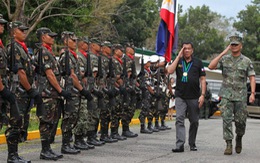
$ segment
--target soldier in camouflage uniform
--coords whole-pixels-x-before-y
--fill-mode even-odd
[[[14,50],[16,62],[18,78],[20,79],[18,88],[16,92],[16,97],[18,105],[20,110],[20,114],[22,118],[22,122],[18,121],[10,121],[10,126],[9,124],[6,133],[6,138],[8,146],[8,162],[14,162],[19,160],[23,160],[20,162],[31,162],[22,159],[18,156],[17,152],[18,146],[18,142],[24,142],[27,138],[27,131],[29,123],[30,113],[30,104],[32,99],[34,99],[34,103],[37,104],[37,115],[40,119],[44,115],[44,111],[42,97],[36,89],[32,87],[34,76],[31,57],[28,53],[28,49],[24,41],[26,35],[25,30],[29,29],[20,22],[17,21],[9,23],[12,30],[11,33],[14,38]],[[10,45],[8,49],[10,55],[12,51]]]
[[[75,52],[77,44],[76,45],[77,38],[73,32],[65,31],[66,32],[62,32],[61,36],[65,46],[67,46],[65,50],[61,53],[60,60],[59,60],[61,68],[63,72],[63,74],[67,74],[64,77],[65,82],[67,82],[65,90],[66,89],[70,88],[71,90],[70,89],[72,96],[72,100],[66,100],[63,115],[62,123],[61,127],[62,131],[62,145],[61,152],[65,154],[76,154],[80,153],[80,150],[76,149],[72,146],[70,144],[70,139],[72,135],[72,131],[75,126],[77,121],[76,120],[78,117],[78,113],[80,105],[80,95],[83,96],[89,101],[93,100],[93,98],[90,92],[83,88],[83,87],[80,81],[81,81],[81,77],[79,68],[78,59],[77,53]],[[67,53],[69,56],[69,62],[67,66],[66,63],[66,57]],[[68,65],[70,72],[66,72],[67,68]]]
[[[93,90],[90,90],[93,95],[93,108],[88,108],[89,110],[87,116],[87,124],[88,128],[87,135],[88,136],[87,143],[96,146],[100,146],[106,143],[97,139],[97,131],[99,123],[100,113],[100,109],[102,109],[98,107],[98,98],[101,98],[103,95],[103,93],[97,90],[98,86],[97,87],[96,82],[94,82],[93,88],[90,88]],[[90,44],[89,51],[88,55],[90,55],[91,64],[91,68],[93,72],[92,75],[94,78],[94,80],[96,80],[98,68],[98,57],[101,49],[100,45],[100,41],[96,38],[91,38],[90,40]]]
[[[129,138],[138,136],[138,134],[132,132],[129,128],[129,124],[130,124],[135,112],[137,99],[136,101],[136,95],[135,91],[137,82],[136,81],[136,76],[137,76],[136,72],[132,72],[135,70],[132,70],[132,64],[135,64],[134,57],[135,52],[134,49],[134,45],[133,45],[129,43],[127,45],[126,43],[125,55],[124,55],[126,62],[127,70],[130,70],[127,72],[131,74],[128,75],[129,84],[127,94],[128,92],[128,96],[129,105],[123,106],[124,107],[122,115],[122,131],[123,129],[122,135]]]
[[[112,109],[111,116],[111,137],[114,139],[120,140],[124,140],[128,139],[124,136],[119,135],[118,130],[120,121],[122,117],[122,106],[123,104],[122,97],[127,94],[126,88],[123,87],[124,84],[122,79],[121,78],[122,72],[123,74],[123,69],[122,65],[123,63],[122,59],[123,53],[124,50],[122,45],[118,44],[114,44],[116,45],[113,45],[114,50],[113,55],[113,62],[115,70],[116,79],[116,83],[115,83],[119,89],[120,93],[120,95],[116,96],[116,103],[115,108]]]
[[[109,124],[111,121],[111,111],[114,106],[112,106],[111,97],[109,97],[109,88],[106,88],[105,94],[104,98],[105,106],[107,106],[107,109],[102,109],[100,113],[101,125],[101,133],[100,140],[104,141],[107,143],[119,142],[117,141],[119,140],[111,138],[108,133],[109,128]],[[109,56],[111,55],[111,50],[112,46],[111,42],[107,41],[104,41],[102,44],[101,52],[102,62],[103,69],[106,70],[105,73],[106,74],[105,78],[109,77],[108,76],[109,70],[109,59],[113,56]]]
[[[88,110],[87,106],[88,102],[87,99],[83,98],[81,98],[81,100],[79,112],[79,116],[77,120],[77,123],[74,129],[73,128],[73,133],[75,137],[75,140],[74,147],[78,149],[85,150],[90,149],[94,149],[94,145],[91,145],[86,142],[85,143],[84,137],[86,137],[87,133],[88,126],[87,125],[87,120]],[[80,69],[80,73],[82,77],[82,84],[85,89],[86,86],[86,82],[85,73],[87,66],[87,57],[88,45],[89,41],[88,37],[83,37],[78,40],[78,52],[77,52]]]
[[[157,124],[156,127],[153,127],[152,122],[153,118],[155,118],[155,122],[159,123],[158,122],[159,118],[159,111],[163,109],[161,108],[157,108],[157,103],[160,102],[162,94],[160,93],[161,92],[160,88],[159,89],[160,92],[156,92],[158,90],[157,87],[160,86],[161,83],[160,78],[158,82],[157,79],[157,74],[160,69],[158,66],[159,58],[160,57],[156,55],[152,55],[150,58],[151,66],[150,65],[151,74],[150,83],[151,83],[149,91],[151,95],[151,106],[150,111],[147,117],[148,123],[147,129],[153,132],[159,132],[159,129]]]
[[[139,76],[140,89],[142,90],[142,100],[141,111],[139,115],[140,124],[141,126],[140,133],[150,134],[154,132],[151,130],[146,129],[145,124],[146,117],[147,117],[150,111],[151,103],[150,104],[151,96],[149,91],[151,88],[151,80],[150,63],[151,65],[149,57],[143,57],[142,59],[141,57],[139,62],[141,65],[143,59],[144,72],[140,72],[138,76]],[[143,73],[145,74],[142,74]]]
[[[166,115],[168,111],[169,103],[169,101],[171,97],[170,95],[166,93],[167,87],[171,87],[169,80],[169,75],[166,75],[165,67],[166,65],[165,58],[163,57],[159,57],[159,64],[161,72],[161,76],[162,82],[161,81],[162,93],[162,98],[163,108],[160,112],[159,110],[159,115],[161,122],[161,126],[159,126],[159,122],[157,121],[155,121],[155,128],[158,128],[160,130],[169,130],[172,128],[165,124]]]
[[[59,106],[62,101],[59,96],[62,96],[66,99],[71,99],[71,93],[62,89],[59,83],[61,79],[60,68],[58,62],[55,57],[55,55],[52,51],[52,46],[54,43],[54,38],[58,34],[51,31],[51,30],[45,27],[41,28],[37,29],[36,34],[38,38],[41,43],[38,48],[39,48],[35,56],[36,59],[37,69],[42,69],[42,75],[38,71],[38,76],[37,86],[42,92],[43,101],[45,110],[47,114],[42,118],[40,120],[39,130],[40,132],[42,148],[40,155],[40,159],[52,160],[56,160],[63,157],[63,155],[55,153],[51,148],[50,145],[51,132],[54,126],[56,127],[55,123],[59,121],[60,115]],[[42,57],[40,61],[39,57]],[[41,89],[42,86],[45,89]],[[42,61],[42,63],[38,63]],[[41,55],[40,53],[41,50]]]
[[[237,35],[233,36],[229,37],[230,41],[230,45],[226,46],[228,47],[214,59],[211,62],[208,67],[211,69],[216,69],[218,65],[222,71],[223,81],[222,86],[219,93],[221,100],[219,107],[221,111],[221,115],[223,119],[223,137],[227,144],[227,146],[224,152],[225,155],[232,155],[232,139],[235,137],[233,136],[232,121],[234,120],[236,128],[236,144],[235,149],[236,153],[241,153],[242,147],[242,137],[245,133],[247,114],[248,114],[247,109],[247,77],[250,81],[251,93],[249,97],[249,102],[254,104],[255,98],[255,91],[256,87],[255,76],[255,72],[251,60],[245,56],[241,53],[242,45],[242,38]],[[227,54],[230,49],[231,54]]]
[[[7,89],[4,83],[4,82],[6,79],[7,75],[6,71],[7,67],[7,56],[4,45],[3,44],[1,38],[0,41],[0,130],[1,130],[4,123],[4,121],[8,119],[7,116],[6,112],[7,108],[7,104],[6,101],[9,100],[15,100],[15,96]],[[1,13],[0,15],[0,34],[3,34],[4,32],[4,27],[7,22],[3,17]],[[8,101],[11,102],[13,101]]]

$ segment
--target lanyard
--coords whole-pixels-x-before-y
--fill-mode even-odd
[[[194,62],[191,62],[186,65],[186,63],[183,59],[182,63],[183,71],[182,82],[186,82],[184,83],[188,82],[188,73],[193,63]]]

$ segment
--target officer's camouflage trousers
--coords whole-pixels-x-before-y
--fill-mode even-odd
[[[51,131],[52,133],[53,128],[58,120],[59,120],[59,109],[58,111],[59,105],[59,100],[55,98],[45,98],[43,99],[44,107],[45,111],[46,109],[46,115],[40,119],[39,131],[40,131],[41,140],[47,140],[51,138],[52,134]]]
[[[87,131],[95,131],[96,129],[97,124],[98,126],[100,115],[100,110],[97,106],[98,100],[96,97],[93,98],[94,102],[93,101],[94,105],[93,108],[88,110],[87,115],[86,119],[87,117],[87,119],[86,123]]]
[[[122,96],[120,95],[116,97],[116,105],[111,108],[111,128],[118,128],[119,126],[119,121],[121,120],[122,116],[123,107],[122,106]]]
[[[87,99],[83,98],[81,98],[81,101],[79,110],[79,114],[76,126],[75,127],[73,130],[73,134],[76,135],[81,135],[86,136],[88,127],[87,122],[87,116],[88,112],[87,107]]]
[[[228,99],[222,98],[220,103],[219,106],[219,107],[221,111],[221,115],[223,119],[223,139],[226,140],[232,140],[234,137],[232,127],[232,121],[234,120],[236,128],[235,133],[240,136],[242,136],[245,134],[246,122],[248,111],[247,113],[246,107],[247,109],[247,105],[246,101],[229,101]]]
[[[5,131],[6,139],[8,144],[18,144],[18,142],[25,142],[23,141],[27,140],[27,132],[29,124],[30,112],[30,107],[31,107],[29,98],[21,98],[17,97],[17,101],[20,113],[20,119],[18,120],[14,118],[10,118],[9,121],[6,132]]]
[[[136,107],[136,96],[129,96],[128,101],[129,99],[129,104],[127,105],[123,105],[122,120],[122,125],[125,126],[129,126],[130,123],[134,115]]]
[[[69,102],[71,102],[71,106],[69,106],[74,108],[72,108],[73,112],[69,112],[65,109],[64,109],[62,121],[61,127],[62,131],[62,135],[65,137],[70,137],[72,135],[72,131],[75,126],[77,122],[78,116],[78,112],[80,104],[80,97],[72,97],[72,100]]]
[[[145,119],[151,111],[150,112],[151,106],[151,104],[149,98],[146,98],[142,100],[141,112],[140,113],[138,118],[139,118],[141,126],[142,125],[146,124],[145,123]]]

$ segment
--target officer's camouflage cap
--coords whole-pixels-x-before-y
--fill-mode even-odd
[[[242,37],[241,37],[238,35],[233,35],[229,37],[230,41],[230,44],[238,44],[242,43]]]
[[[90,43],[95,43],[99,45],[101,45],[101,43],[99,39],[95,37],[94,37],[90,39]]]
[[[11,27],[9,28],[17,28],[21,30],[27,30],[30,28],[24,25],[23,24],[22,22],[18,21],[12,21],[14,22],[10,22],[9,26]]]
[[[4,24],[8,22],[4,19],[2,14],[0,14],[0,24]]]
[[[110,48],[112,47],[112,43],[109,41],[106,41],[102,42],[101,46],[106,46]]]
[[[61,36],[62,40],[65,40],[67,37],[73,40],[77,40],[78,39],[75,34],[74,32],[66,31],[65,31],[61,33]]]
[[[36,34],[38,38],[42,35],[47,34],[52,37],[56,37],[57,35],[57,33],[53,32],[48,28],[44,27],[42,27],[36,30]]]

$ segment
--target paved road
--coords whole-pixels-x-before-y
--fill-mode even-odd
[[[173,130],[164,131],[148,135],[139,134],[138,138],[133,138],[126,141],[111,144],[107,144],[102,147],[97,147],[93,150],[83,151],[77,155],[65,155],[63,159],[56,161],[57,163],[61,162],[76,163],[140,163],[155,163],[159,162],[164,163],[177,162],[192,163],[197,162],[202,163],[215,162],[224,163],[228,162],[239,163],[258,163],[260,160],[260,119],[248,119],[246,134],[243,139],[243,150],[241,154],[235,154],[228,156],[223,155],[225,144],[222,138],[222,122],[220,117],[214,117],[208,120],[200,120],[199,132],[198,133],[197,142],[198,152],[193,152],[189,151],[189,146],[185,144],[185,153],[172,153],[171,149],[175,146],[175,134],[174,121],[168,121],[169,126],[173,127]],[[20,145],[19,150],[21,155],[26,158],[32,160],[32,162],[40,163],[47,162],[39,159],[40,147],[40,140],[32,140],[34,141],[29,141]],[[0,145],[0,162],[6,162],[7,149],[5,145]],[[61,140],[61,136],[57,136],[56,143],[51,146],[56,151],[60,151]],[[139,125],[131,126],[132,130],[139,133]],[[186,126],[188,126],[188,120],[186,120]]]

